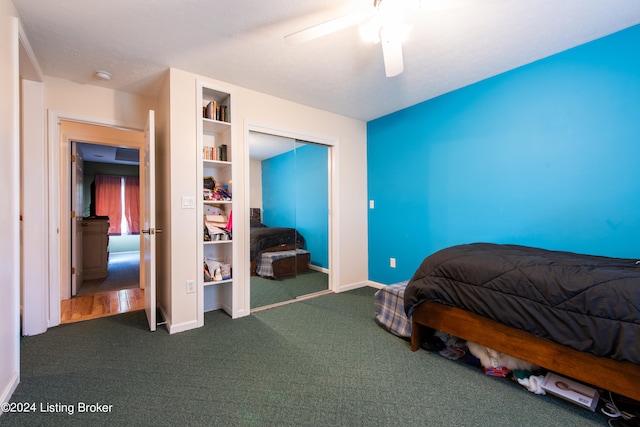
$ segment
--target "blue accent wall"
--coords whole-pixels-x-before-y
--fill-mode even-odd
[[[328,269],[328,148],[320,145],[307,144],[296,149],[262,162],[263,204],[263,224],[273,227],[292,227],[297,229],[305,239],[305,248],[311,252],[311,264]]]
[[[550,249],[626,258],[640,258],[640,65],[640,26],[636,26],[397,112],[368,123],[368,198],[375,201],[375,209],[369,209],[369,280],[386,284],[410,279],[424,257],[451,245],[475,242],[513,243]],[[389,268],[390,257],[397,258],[397,269]]]
[[[295,152],[292,150],[283,154],[262,161],[262,187],[263,209],[263,223],[270,227],[288,227],[295,228],[296,220],[296,201]]]

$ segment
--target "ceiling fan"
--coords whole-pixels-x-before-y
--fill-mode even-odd
[[[286,35],[285,40],[292,43],[304,43],[321,37],[360,24],[360,34],[365,41],[381,43],[382,47],[386,77],[393,77],[403,72],[404,68],[402,49],[402,44],[407,38],[412,27],[405,22],[405,18],[408,14],[417,10],[427,10],[434,11],[462,7],[477,4],[478,0],[369,0],[369,5],[354,12],[296,32]],[[483,3],[495,3],[503,0],[483,0]]]
[[[366,40],[376,43],[380,42],[382,46],[386,77],[393,77],[403,72],[404,68],[402,52],[402,43],[408,35],[411,27],[404,22],[405,15],[411,6],[420,6],[421,0],[373,0],[373,7],[365,7],[355,12],[302,30],[285,36],[285,40],[294,43],[303,43],[355,25],[360,25],[361,36]]]

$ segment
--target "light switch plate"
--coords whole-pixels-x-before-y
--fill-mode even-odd
[[[195,293],[195,281],[193,280],[187,280],[186,283],[186,293]]]
[[[195,207],[195,201],[194,197],[190,196],[182,196],[181,203],[181,207],[184,209],[194,209]]]

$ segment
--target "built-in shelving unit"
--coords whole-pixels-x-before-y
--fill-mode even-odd
[[[199,155],[197,177],[199,187],[196,194],[199,200],[196,204],[199,236],[198,253],[201,270],[198,276],[198,324],[204,324],[204,312],[217,309],[223,309],[232,316],[234,254],[233,223],[234,200],[232,183],[233,161],[231,92],[199,82],[197,86],[197,151]]]

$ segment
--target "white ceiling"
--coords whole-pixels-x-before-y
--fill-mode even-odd
[[[292,150],[303,144],[297,143],[295,139],[287,138],[279,136],[252,131],[249,135],[249,155],[251,160],[256,160],[260,161],[265,160]]]
[[[163,72],[170,66],[354,118],[367,121],[640,23],[640,0],[422,0],[426,2],[463,2],[466,6],[445,10],[425,10],[411,15],[412,32],[403,47],[405,71],[397,77],[386,78],[380,46],[362,42],[355,27],[298,46],[285,42],[285,35],[342,15],[362,6],[363,0],[245,0],[223,1],[201,0],[12,0],[20,14],[29,40],[45,74],[84,84],[93,84],[119,90],[155,96]],[[106,70],[114,76],[108,83],[94,77],[95,70]]]
[[[82,156],[83,160],[87,162],[121,164],[135,165],[139,165],[139,150],[131,148],[105,145],[100,145],[92,143],[87,143],[76,141],[78,150]]]

